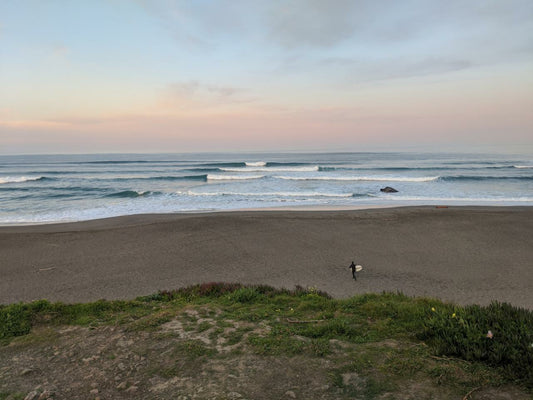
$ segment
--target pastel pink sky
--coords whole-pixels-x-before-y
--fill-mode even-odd
[[[441,2],[409,1],[384,7],[380,2],[342,1],[334,3],[301,0],[288,3],[280,1],[264,2],[98,1],[84,3],[23,1],[0,5],[0,154],[50,153],[232,151],[350,151],[373,150],[457,150],[488,149],[530,151],[533,147],[533,4],[529,1],[449,3],[443,12]]]

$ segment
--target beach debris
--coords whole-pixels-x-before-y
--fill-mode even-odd
[[[42,272],[53,270],[57,267],[49,267],[47,268],[38,268],[40,269],[37,271]]]
[[[493,338],[493,334],[491,330],[488,330],[487,334],[486,335],[487,338],[491,339]]]
[[[387,186],[388,187],[382,188],[380,190],[381,192],[390,193],[395,193],[399,191],[391,187]]]

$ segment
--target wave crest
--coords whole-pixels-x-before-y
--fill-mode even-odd
[[[223,171],[230,172],[314,172],[319,171],[319,166],[297,167],[272,167],[268,165],[264,167],[230,168],[219,168]]]
[[[8,176],[4,176],[6,177],[0,177],[0,184],[11,183],[20,183],[30,181],[39,181],[43,180],[50,179],[43,176],[37,177],[15,176],[17,177]]]
[[[233,196],[256,197],[335,197],[340,198],[357,197],[368,196],[366,195],[350,193],[331,193],[309,192],[265,192],[261,193],[247,192],[200,192],[189,191],[185,192],[177,192],[180,194],[184,194],[192,196]]]
[[[376,177],[368,176],[363,176],[341,177],[301,177],[279,176],[275,176],[274,178],[289,180],[313,180],[336,181],[376,181],[385,182],[389,181],[398,182],[426,182],[438,180],[440,176],[426,177],[394,177],[374,176]]]
[[[109,194],[103,197],[110,198],[133,198],[149,196],[157,193],[149,191],[147,191],[137,192],[139,191],[126,190],[126,191],[117,192],[115,193]]]
[[[466,175],[458,175],[454,176],[445,176],[440,179],[447,181],[473,181],[494,180],[533,180],[533,176],[488,176]]]
[[[256,175],[244,176],[224,175],[216,175],[208,174],[207,176],[207,180],[243,180],[260,179],[264,177],[264,175]]]

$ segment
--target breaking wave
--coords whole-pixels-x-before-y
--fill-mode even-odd
[[[180,194],[184,194],[192,196],[232,196],[255,197],[339,197],[343,198],[354,197],[369,196],[367,195],[358,194],[350,193],[345,193],[337,194],[333,193],[305,192],[265,192],[261,193],[251,192],[200,192],[189,191],[185,192],[179,192]]]
[[[0,177],[0,184],[11,183],[19,183],[31,181],[37,181],[48,180],[46,179],[52,180],[52,178],[47,178],[43,176],[37,177],[16,176],[14,177],[10,176],[6,176],[4,177]]]
[[[280,176],[275,176],[274,178],[289,180],[309,180],[332,181],[376,181],[385,182],[389,181],[400,182],[425,182],[438,180],[440,176],[426,177],[399,177],[369,176],[363,176],[341,177],[302,177]]]
[[[474,181],[495,180],[533,180],[533,176],[481,176],[471,175],[473,176],[467,175],[459,175],[455,176],[445,176],[441,178],[444,181]]]
[[[109,194],[103,197],[110,198],[131,198],[144,197],[152,195],[158,194],[158,192],[146,191],[137,192],[139,191],[126,190],[128,191],[123,191],[110,194]]]
[[[157,180],[169,181],[186,180],[193,180],[206,181],[208,174],[203,174],[201,175],[177,176],[159,176],[147,177],[137,176],[127,177],[111,178],[107,178],[107,180],[114,181],[119,181],[142,180],[146,181]]]
[[[319,166],[293,167],[288,167],[290,166],[284,167],[280,166],[272,167],[268,165],[264,167],[257,167],[235,168],[219,168],[223,171],[230,172],[312,172],[319,171]]]
[[[216,175],[208,174],[207,176],[207,180],[243,180],[260,179],[264,177],[264,175],[237,176],[229,175]]]

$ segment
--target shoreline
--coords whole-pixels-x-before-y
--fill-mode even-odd
[[[82,302],[102,299],[129,299],[163,290],[205,282],[220,281],[270,285],[276,287],[313,286],[339,298],[370,292],[400,291],[409,296],[427,296],[463,304],[489,304],[493,299],[533,310],[533,295],[530,287],[533,280],[533,206],[448,206],[444,208],[427,206],[384,207],[357,209],[239,210],[196,213],[131,215],[79,222],[0,226],[0,304],[46,298],[51,301]],[[353,259],[365,267],[357,282],[352,281],[348,266]]]
[[[301,211],[348,211],[372,209],[385,208],[396,208],[411,207],[397,204],[391,205],[359,205],[349,206],[313,205],[291,206],[252,208],[224,209],[216,209],[172,212],[164,213],[148,213],[126,214],[106,217],[81,220],[74,220],[34,222],[24,222],[0,223],[0,229],[11,227],[25,227],[60,224],[71,224],[88,222],[92,221],[107,220],[115,218],[122,218],[139,216],[180,215],[199,215],[223,213],[244,212],[249,212],[292,211],[296,212]]]
[[[346,211],[357,211],[387,209],[422,208],[509,208],[524,208],[533,207],[533,205],[517,204],[506,204],[500,203],[487,205],[455,203],[414,204],[397,202],[388,204],[342,205],[312,205],[265,207],[255,208],[217,209],[169,212],[141,213],[117,215],[104,217],[79,220],[64,220],[36,222],[20,222],[0,223],[0,229],[14,227],[21,227],[44,226],[63,224],[73,224],[130,217],[134,218],[138,216],[163,216],[186,215],[200,215],[224,213],[259,212],[274,212],[278,211],[295,212],[324,212],[335,211],[339,212]]]

